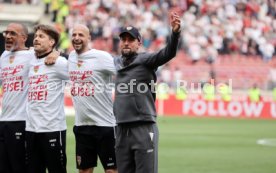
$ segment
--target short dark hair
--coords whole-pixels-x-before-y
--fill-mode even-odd
[[[39,24],[40,25],[36,25],[34,29],[34,32],[38,32],[36,31],[41,30],[44,32],[53,39],[54,39],[55,42],[53,46],[54,49],[57,45],[58,44],[60,35],[58,31],[53,27],[49,25]]]

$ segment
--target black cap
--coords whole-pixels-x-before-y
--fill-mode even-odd
[[[121,38],[122,34],[126,33],[130,34],[133,38],[138,39],[138,41],[141,41],[141,36],[137,28],[136,28],[132,26],[129,26],[122,28],[120,34],[119,35]]]

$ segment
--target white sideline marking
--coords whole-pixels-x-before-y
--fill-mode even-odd
[[[272,139],[274,138],[270,139],[261,139],[257,140],[257,144],[261,145],[266,146],[276,147],[276,139]]]

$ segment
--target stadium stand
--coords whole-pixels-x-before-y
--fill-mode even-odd
[[[25,11],[16,10],[23,15],[14,15],[10,18],[6,17],[2,17],[3,11],[8,15],[15,4],[5,8],[6,4],[1,3],[0,16],[8,21],[19,20],[27,15],[33,15],[28,19],[27,23],[44,22],[49,18],[62,33],[62,39],[60,45],[60,49],[69,52],[71,48],[69,40],[70,31],[74,23],[81,23],[86,25],[90,28],[93,41],[93,47],[111,52],[113,54],[117,55],[118,39],[117,35],[121,27],[128,25],[134,25],[140,29],[143,39],[143,50],[156,50],[163,46],[165,42],[169,32],[167,13],[171,11],[177,11],[182,17],[183,28],[181,42],[178,55],[169,65],[169,69],[174,73],[175,68],[179,68],[182,74],[182,79],[192,82],[204,82],[208,81],[210,77],[210,73],[216,78],[217,82],[225,82],[229,79],[233,79],[233,87],[236,89],[248,89],[252,84],[257,82],[262,89],[271,89],[275,84],[273,71],[276,66],[275,54],[276,38],[276,2],[272,0],[198,0],[90,0],[44,0],[48,5],[50,9],[50,13],[42,15],[44,9],[38,4],[35,9],[31,7],[26,14],[26,0],[12,0],[10,1],[21,1],[25,3],[24,5],[16,5]],[[0,26],[6,26],[5,22],[1,22]],[[31,1],[30,4],[35,4],[37,1]]]
[[[232,83],[233,89],[246,89],[250,87],[254,83],[258,83],[261,89],[265,89],[269,88],[269,84],[270,70],[271,66],[263,61],[258,57],[252,57],[240,55],[235,56],[225,55],[219,56],[217,61],[211,65],[203,61],[198,62],[196,63],[192,63],[187,55],[183,53],[178,53],[177,58],[170,63],[171,71],[177,67],[181,69],[182,74],[182,78],[190,83],[193,82],[206,82],[210,77],[210,73],[212,70],[215,75],[215,79],[217,83],[227,82],[232,78]],[[183,61],[181,60],[186,59]]]

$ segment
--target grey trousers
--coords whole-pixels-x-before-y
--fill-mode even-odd
[[[158,146],[159,134],[157,125],[154,123],[138,122],[140,123],[135,123],[119,124],[116,128],[116,142],[115,147],[118,173],[158,173]]]

